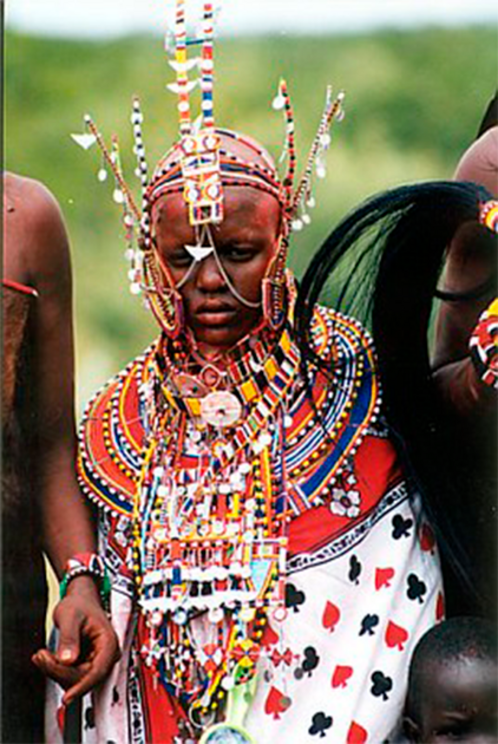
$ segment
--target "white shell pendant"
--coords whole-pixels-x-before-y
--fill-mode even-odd
[[[200,409],[202,421],[205,423],[221,428],[233,425],[240,419],[242,412],[242,405],[235,395],[227,391],[214,391],[201,400]]]

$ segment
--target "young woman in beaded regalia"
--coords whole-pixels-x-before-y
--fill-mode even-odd
[[[371,338],[358,322],[308,300],[324,276],[315,266],[296,302],[296,284],[285,267],[288,238],[299,212],[311,204],[310,184],[312,168],[322,169],[329,127],[341,109],[342,97],[328,101],[301,180],[296,186],[292,108],[283,82],[278,97],[286,115],[287,171],[281,180],[269,155],[252,139],[215,127],[212,112],[212,7],[206,2],[201,56],[202,126],[192,126],[183,2],[177,2],[175,84],[180,115],[180,138],[148,177],[141,134],[141,113],[136,100],[133,119],[144,203],[140,210],[123,180],[116,151],[108,152],[92,120],[86,119],[90,133],[100,145],[118,181],[129,235],[138,232],[138,246],[133,252],[134,290],[141,288],[162,330],[157,340],[95,396],[87,408],[81,431],[79,473],[83,491],[99,506],[99,547],[112,581],[111,614],[121,641],[122,657],[104,686],[84,703],[84,742],[241,742],[302,744],[327,735],[331,741],[381,742],[396,728],[404,698],[409,657],[420,636],[444,615],[443,598],[434,534],[422,511],[419,496],[383,416],[377,364]],[[433,187],[457,213],[465,207],[475,220],[479,207],[475,189]],[[419,191],[396,192],[399,223]],[[55,713],[58,697],[54,691],[54,709],[49,717],[49,741],[59,741]]]

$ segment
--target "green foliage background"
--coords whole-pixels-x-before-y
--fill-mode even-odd
[[[327,82],[346,90],[346,119],[335,131],[329,157],[328,179],[318,184],[312,225],[293,239],[291,261],[298,275],[336,221],[367,196],[391,185],[433,178],[450,178],[459,157],[474,137],[485,107],[496,88],[498,49],[495,28],[477,27],[462,29],[424,29],[408,32],[377,32],[371,35],[219,39],[216,48],[216,121],[256,137],[278,158],[283,138],[282,116],[270,107],[280,75],[287,79],[295,107],[298,150],[304,160],[319,119]],[[79,404],[150,341],[157,330],[137,299],[129,295],[120,208],[113,203],[111,179],[101,185],[95,177],[101,162],[95,149],[85,152],[74,144],[68,134],[83,131],[83,113],[90,112],[108,141],[112,132],[119,134],[125,168],[134,182],[130,118],[131,96],[139,93],[145,115],[144,131],[150,164],[159,158],[176,136],[175,98],[164,87],[173,78],[158,37],[135,37],[109,42],[81,42],[35,38],[9,33],[6,38],[6,164],[9,169],[44,181],[61,202],[71,239],[75,279]]]

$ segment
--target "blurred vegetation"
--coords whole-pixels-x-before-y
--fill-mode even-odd
[[[327,180],[316,184],[317,205],[311,226],[293,237],[291,262],[298,275],[336,221],[368,195],[390,186],[431,178],[450,178],[460,155],[475,136],[484,108],[495,90],[498,58],[496,30],[484,27],[460,29],[426,29],[408,32],[377,32],[371,35],[219,39],[216,48],[216,116],[218,123],[257,137],[278,158],[283,138],[282,114],[271,109],[280,74],[287,79],[295,107],[298,152],[304,160],[323,106],[326,83],[346,90],[346,119],[333,133]],[[161,38],[133,37],[111,42],[81,42],[44,39],[8,33],[6,37],[6,164],[9,169],[44,181],[59,199],[66,218],[72,244],[75,280],[80,404],[100,384],[147,344],[157,330],[137,299],[129,295],[120,210],[111,200],[111,179],[101,185],[95,176],[101,165],[96,149],[85,152],[74,144],[68,134],[83,131],[83,113],[92,113],[107,141],[115,131],[120,138],[125,170],[133,175],[130,115],[132,94],[139,93],[145,117],[144,136],[151,165],[177,136],[175,98],[164,89],[173,74],[164,58]]]

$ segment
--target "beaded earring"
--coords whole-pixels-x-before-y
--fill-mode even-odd
[[[266,322],[271,329],[276,331],[281,327],[287,315],[286,288],[286,275],[287,247],[288,245],[287,238],[281,234],[276,253],[270,264],[262,284],[262,294],[263,316]]]

